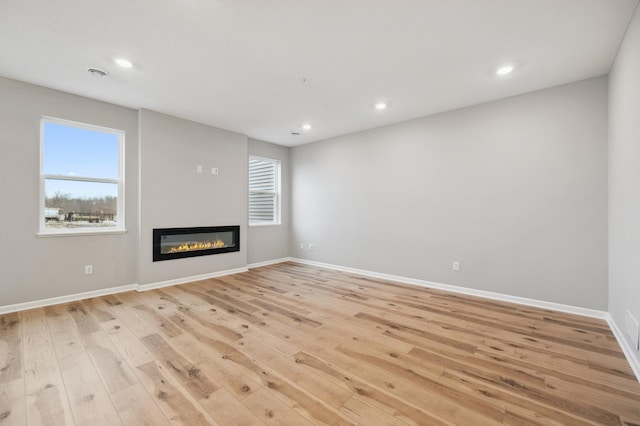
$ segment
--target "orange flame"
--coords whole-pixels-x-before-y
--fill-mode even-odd
[[[185,243],[177,245],[171,246],[167,252],[168,253],[189,252],[187,251],[203,250],[215,248],[222,248],[227,245],[221,240],[217,239],[213,241],[207,241],[192,243]]]

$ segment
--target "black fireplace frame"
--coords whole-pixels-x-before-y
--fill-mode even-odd
[[[153,262],[175,259],[201,256],[210,255],[240,251],[240,226],[233,226],[196,227],[180,228],[153,228]],[[161,253],[161,237],[164,235],[176,235],[206,233],[218,233],[220,232],[232,232],[233,236],[234,246],[207,249],[172,253]]]

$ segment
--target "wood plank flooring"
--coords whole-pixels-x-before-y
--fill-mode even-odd
[[[605,321],[416,287],[292,263],[282,263],[239,274],[140,293],[130,292],[0,316],[0,425],[177,425],[492,425],[640,425],[640,386]]]

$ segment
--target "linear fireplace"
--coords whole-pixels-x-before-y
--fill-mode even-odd
[[[166,228],[153,230],[153,261],[160,261],[181,258],[217,254],[231,252],[235,252],[240,250],[239,238],[240,226],[219,226],[217,227]]]

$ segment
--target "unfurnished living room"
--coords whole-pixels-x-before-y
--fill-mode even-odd
[[[640,425],[640,12],[637,0],[108,0],[0,0],[0,425]]]

